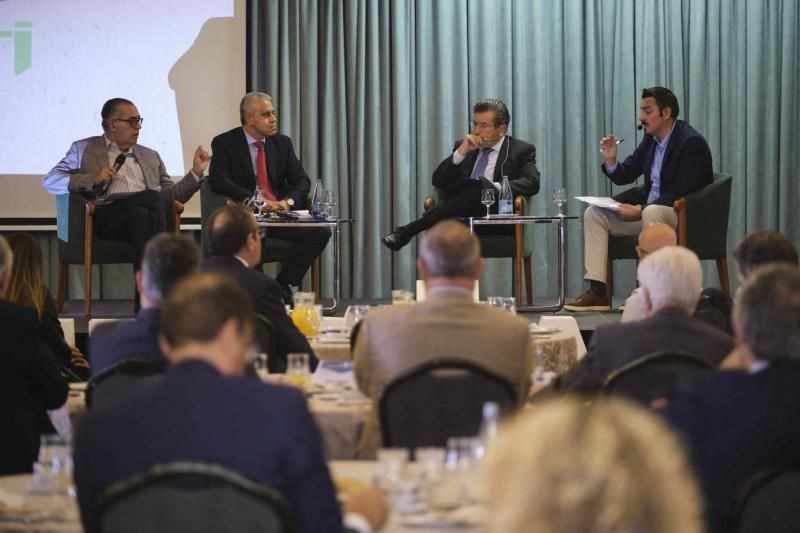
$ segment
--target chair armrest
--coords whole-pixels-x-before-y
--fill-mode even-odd
[[[677,244],[680,246],[686,246],[686,219],[687,209],[686,211],[687,202],[685,197],[680,197],[673,204],[673,209],[675,210],[677,218]]]
[[[176,200],[173,200],[172,205],[173,210],[172,212],[173,224],[173,228],[175,233],[180,233],[181,220],[181,216],[185,208],[184,204]]]
[[[525,198],[522,196],[515,196],[513,203],[513,213],[520,216],[525,214]]]

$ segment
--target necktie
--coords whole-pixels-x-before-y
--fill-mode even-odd
[[[267,171],[266,157],[265,150],[265,146],[263,141],[256,141],[257,151],[256,163],[257,171],[258,189],[264,192],[266,198],[271,201],[276,201],[277,199],[271,187]]]
[[[492,150],[491,148],[483,148],[476,164],[471,174],[470,179],[478,180],[480,177],[484,176],[488,162],[489,156]]]

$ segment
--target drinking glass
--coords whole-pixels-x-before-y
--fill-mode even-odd
[[[297,292],[293,295],[294,307],[291,314],[293,323],[306,337],[310,337],[314,335],[314,307],[315,293],[311,292]]]
[[[286,374],[289,382],[294,385],[306,391],[310,382],[310,374],[309,355],[306,353],[289,353],[287,356],[287,367]]]
[[[261,215],[263,207],[266,206],[267,202],[266,196],[264,195],[264,191],[256,189],[253,194],[250,200],[250,204],[253,211],[257,216]]]
[[[557,207],[559,216],[564,216],[564,206],[567,204],[566,189],[562,187],[558,188],[555,188],[553,194],[553,201]]]
[[[324,194],[324,203],[326,219],[333,219],[336,206],[336,196],[335,191],[331,189],[332,190],[326,190]]]
[[[501,308],[506,311],[512,314],[516,314],[516,301],[515,297],[502,297],[501,300]]]
[[[350,330],[361,320],[365,317],[368,311],[369,311],[370,307],[366,305],[350,305],[346,310],[344,317],[344,327]]]
[[[413,292],[406,290],[392,290],[392,305],[401,305],[413,303]]]
[[[486,302],[488,305],[500,308],[503,308],[503,297],[497,296],[488,296]]]
[[[254,354],[252,365],[257,375],[262,381],[266,380],[269,374],[268,363],[268,354],[263,352]]]
[[[40,446],[38,458],[34,466],[34,480],[33,487],[35,492],[44,493],[64,492],[70,495],[74,494],[72,477],[73,473],[71,451],[67,442],[60,436],[56,434],[47,434],[40,437]]]
[[[490,206],[495,203],[495,198],[494,189],[482,189],[481,202],[486,208],[486,218],[489,218],[489,214]]]

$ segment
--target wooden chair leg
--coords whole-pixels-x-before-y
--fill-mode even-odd
[[[609,259],[607,262],[606,285],[606,293],[610,303],[612,301],[613,291],[613,261]]]
[[[90,211],[89,204],[87,204],[87,212],[85,228],[85,241],[84,245],[85,253],[84,261],[85,271],[85,292],[84,315],[88,317],[91,316],[92,267],[93,249],[93,218],[89,213]]]
[[[730,296],[730,291],[729,276],[727,264],[727,258],[721,258],[716,260],[720,282],[721,290],[726,294]]]
[[[62,314],[65,302],[68,286],[68,263],[59,262],[58,286],[57,293],[57,312]]]
[[[524,257],[525,279],[526,285],[526,290],[527,304],[532,306],[533,302],[533,290],[532,263],[530,255],[529,257]]]
[[[320,278],[320,266],[319,257],[315,257],[313,261],[311,267],[311,277],[312,291],[316,294],[318,299],[320,296],[319,292]]]

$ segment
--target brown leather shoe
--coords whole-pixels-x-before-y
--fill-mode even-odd
[[[607,296],[599,296],[593,289],[589,289],[580,296],[574,301],[569,303],[564,306],[565,310],[576,312],[591,311],[609,311],[610,309],[609,300]]]

